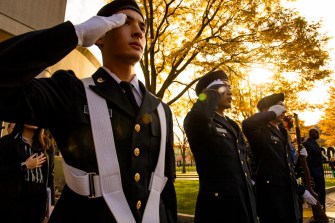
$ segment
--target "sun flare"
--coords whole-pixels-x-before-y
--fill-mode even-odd
[[[256,68],[252,68],[252,69],[249,73],[249,81],[254,84],[257,85],[259,85],[267,83],[271,81],[273,76],[273,71],[272,73],[269,69],[258,67],[254,67]]]

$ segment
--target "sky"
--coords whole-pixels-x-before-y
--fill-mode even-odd
[[[70,21],[74,24],[79,24],[87,20],[96,14],[103,5],[105,5],[105,1],[103,0],[67,0],[67,3],[65,17],[65,21]],[[91,46],[93,47],[89,47],[90,50],[101,63],[102,60],[101,55],[99,49],[95,46]]]
[[[323,20],[323,25],[322,32],[327,32],[329,36],[333,37],[333,39],[329,41],[328,48],[332,60],[331,63],[331,68],[335,68],[335,32],[334,26],[335,18],[335,14],[332,6],[333,0],[297,0],[293,2],[287,2],[286,0],[282,0],[284,6],[296,8],[302,16],[306,17],[307,21],[316,21]],[[67,0],[67,6],[65,18],[65,21],[70,20],[73,24],[78,24],[85,21],[95,14],[105,3],[105,0]],[[312,103],[325,103],[328,98],[328,85],[322,81],[315,83],[315,87],[309,91],[303,92],[299,95],[302,100],[306,100]],[[316,124],[324,113],[317,110],[315,111],[305,111],[298,115],[304,121],[307,126]],[[251,79],[261,82],[263,80],[268,81],[271,77],[272,74],[265,70],[261,71],[257,68],[254,73],[251,73],[252,77]],[[94,46],[89,48],[92,53],[96,56],[99,61],[101,61],[101,55],[97,47]],[[142,73],[138,65],[135,69],[138,74]],[[139,75],[139,79],[143,81],[143,76]],[[335,75],[333,74],[334,79],[335,79]]]
[[[323,25],[322,32],[326,32],[329,36],[333,38],[329,42],[327,47],[331,57],[330,66],[331,69],[335,69],[335,31],[334,26],[335,18],[335,14],[332,6],[334,1],[332,0],[300,0],[287,4],[287,6],[295,8],[299,11],[301,15],[305,17],[309,21],[316,21],[323,20]],[[330,85],[323,81],[315,82],[315,87],[308,92],[304,92],[300,94],[300,99],[308,101],[314,104],[321,104],[327,101],[329,96],[327,91]],[[299,115],[301,119],[305,120],[305,125],[313,125],[317,123],[324,112],[317,110],[314,111],[305,111]],[[332,73],[333,80],[335,79],[335,75]]]

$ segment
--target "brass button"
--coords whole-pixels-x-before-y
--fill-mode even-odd
[[[214,196],[217,197],[219,196],[219,193],[214,193]]]
[[[267,184],[271,183],[269,182],[271,181],[266,181]]]
[[[241,152],[239,149],[238,151],[239,155]]]
[[[141,201],[139,199],[136,205],[136,209],[140,209],[141,207]]]
[[[101,83],[105,82],[105,79],[101,78],[98,78],[97,81],[99,83]]]
[[[139,156],[140,152],[139,148],[135,148],[134,150],[134,154],[136,157]]]
[[[245,171],[245,175],[247,178],[247,173]]]
[[[141,125],[137,124],[135,126],[135,130],[136,132],[140,132],[141,127],[139,126]]]
[[[244,162],[242,160],[241,162],[242,166]]]
[[[134,178],[137,183],[140,179],[140,174],[138,173],[136,173],[134,177]]]

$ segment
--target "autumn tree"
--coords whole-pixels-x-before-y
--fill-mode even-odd
[[[174,120],[174,133],[175,149],[178,149],[180,154],[182,158],[182,163],[181,161],[182,167],[182,173],[186,173],[186,158],[189,154],[191,161],[195,159],[194,158],[189,146],[188,140],[186,134],[186,133],[183,127],[183,114],[190,109],[191,104],[188,100],[182,99],[181,99],[177,105],[176,103],[170,106],[173,112]]]
[[[233,107],[229,112],[234,120],[242,120],[255,112],[256,103],[261,97],[273,92],[284,91],[289,109],[297,110],[305,108],[307,105],[298,101],[298,92],[310,88],[315,80],[319,80],[328,76],[331,72],[328,67],[329,56],[325,48],[329,37],[320,32],[321,22],[309,22],[295,11],[282,6],[280,0],[151,0],[138,0],[146,21],[146,36],[147,42],[140,65],[143,72],[145,84],[149,91],[171,105],[177,102],[182,96],[191,102],[196,98],[192,89],[200,77],[206,73],[218,69],[223,69],[228,74],[233,90],[234,98]],[[248,73],[254,64],[269,67],[274,74],[273,81],[263,86],[257,87],[253,86],[248,78]],[[299,78],[292,84],[282,76],[287,72],[297,73]]]
[[[175,149],[176,147],[179,151],[182,158],[182,163],[181,161],[182,167],[182,173],[186,173],[186,158],[187,152],[189,149],[188,141],[186,135],[186,134],[180,120],[175,116],[175,123],[178,124],[174,127],[180,131],[174,131],[175,145]]]
[[[320,22],[309,24],[305,19],[292,10],[284,8],[280,5],[280,1],[218,0],[141,0],[141,6],[147,22],[147,43],[144,54],[140,64],[144,74],[146,87],[154,94],[171,104],[181,97],[204,73],[217,69],[223,69],[228,73],[234,86],[239,86],[240,81],[245,79],[245,71],[255,63],[270,65],[276,73],[289,72],[298,72],[300,76],[300,82],[306,84],[314,80],[326,77],[331,72],[325,67],[330,55],[323,49],[329,37],[319,34]]]
[[[226,71],[234,88],[235,102],[235,109],[231,112],[240,119],[247,117],[255,111],[255,104],[260,95],[246,83],[249,69],[256,64],[265,65],[271,69],[276,77],[272,84],[265,86],[262,90],[263,94],[277,90],[286,90],[288,98],[292,100],[292,104],[296,104],[297,92],[310,87],[313,81],[329,76],[330,71],[327,67],[329,56],[325,49],[325,45],[329,38],[320,32],[321,22],[309,23],[294,10],[284,8],[279,0],[193,0],[138,0],[146,21],[147,30],[146,34],[147,44],[144,50],[144,55],[140,63],[144,76],[146,87],[154,94],[169,104],[173,104],[191,88],[203,74],[216,69],[222,69]],[[283,72],[295,72],[299,74],[299,79],[295,86],[286,82],[282,77]]]
[[[319,124],[319,127],[321,131],[320,137],[322,137],[325,141],[325,146],[329,147],[330,146],[335,146],[335,121],[334,123],[335,117],[335,89],[334,85],[330,88],[329,93],[330,97],[327,103],[326,108],[324,112],[324,114]]]

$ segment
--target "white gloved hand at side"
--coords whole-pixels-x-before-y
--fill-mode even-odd
[[[301,149],[299,154],[304,156],[307,157],[308,155],[307,151],[304,147]]]
[[[317,203],[317,200],[312,196],[308,190],[305,190],[304,194],[302,195],[304,200],[309,204],[314,205],[318,204]]]
[[[281,105],[274,105],[270,107],[268,111],[272,111],[275,112],[277,117],[285,112],[286,110],[285,106]]]
[[[98,16],[94,16],[82,23],[77,25],[74,25],[76,33],[78,37],[78,46],[88,47],[93,45],[96,41],[97,40],[107,32],[114,28],[116,28],[122,26],[125,22],[127,17],[125,14],[119,13],[113,15],[109,17]]]

